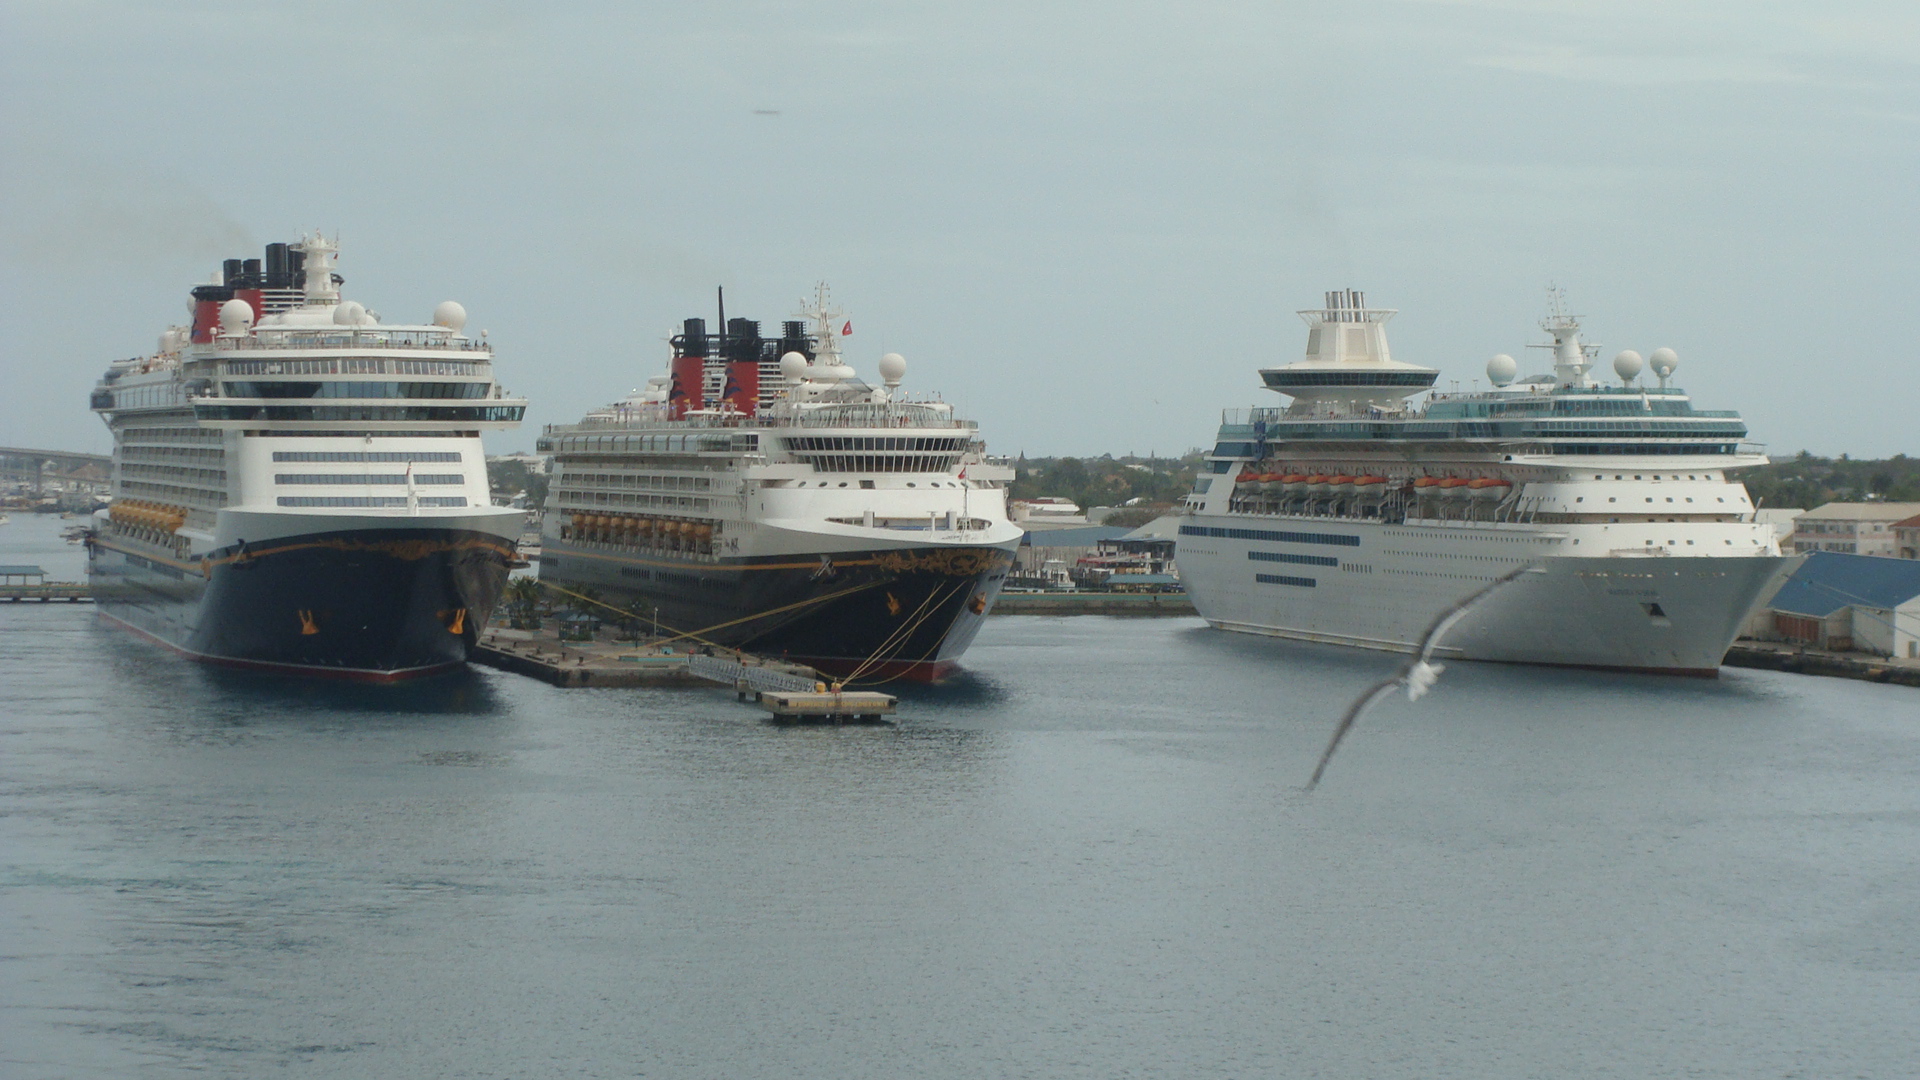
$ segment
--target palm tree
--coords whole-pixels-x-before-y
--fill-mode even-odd
[[[509,582],[505,591],[510,617],[510,626],[515,629],[535,630],[541,627],[540,610],[542,591],[538,580],[532,577],[520,577]]]

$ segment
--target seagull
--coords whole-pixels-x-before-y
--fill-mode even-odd
[[[1536,566],[1528,564],[1506,574],[1441,612],[1426,630],[1417,653],[1396,675],[1373,686],[1354,701],[1340,720],[1306,787],[1310,793],[1320,781],[1336,749],[1360,716],[1397,687],[1405,686],[1410,701],[1415,701],[1426,694],[1436,682],[1445,665],[1429,662],[1444,635],[1473,607],[1492,593],[1527,573],[1539,572]]]

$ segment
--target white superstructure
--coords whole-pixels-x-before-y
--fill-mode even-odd
[[[1772,526],[1760,522],[1734,471],[1767,461],[1734,412],[1700,411],[1669,382],[1679,360],[1668,348],[1652,352],[1656,387],[1640,381],[1645,362],[1631,350],[1614,357],[1615,385],[1602,384],[1590,372],[1598,347],[1585,343],[1556,293],[1545,321],[1554,372],[1520,378],[1513,358],[1499,354],[1488,365],[1491,392],[1434,394],[1436,370],[1394,361],[1387,350],[1385,324],[1395,312],[1366,307],[1360,293],[1330,292],[1325,308],[1300,312],[1310,327],[1306,359],[1260,372],[1267,387],[1292,397],[1290,405],[1227,414],[1209,464],[1186,503],[1177,551],[1182,577],[1201,615],[1220,628],[1396,650],[1411,649],[1435,613],[1516,567],[1536,567],[1480,604],[1447,636],[1441,654],[1477,659],[1711,674],[1760,593],[1785,567]]]

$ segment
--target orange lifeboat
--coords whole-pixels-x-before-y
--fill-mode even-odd
[[[1322,475],[1312,475],[1306,479],[1306,493],[1314,495],[1325,495],[1331,491],[1333,477]]]
[[[1470,481],[1458,477],[1443,479],[1438,486],[1440,495],[1447,497],[1466,497],[1469,493]]]
[[[1296,495],[1305,493],[1308,487],[1309,478],[1306,474],[1294,473],[1281,476],[1281,487],[1286,493]]]
[[[1472,498],[1482,501],[1499,501],[1511,492],[1513,486],[1510,481],[1496,478],[1480,478],[1470,482],[1469,487]]]
[[[1385,477],[1369,475],[1356,477],[1353,481],[1355,492],[1362,497],[1375,498],[1384,496],[1388,489],[1388,483]]]

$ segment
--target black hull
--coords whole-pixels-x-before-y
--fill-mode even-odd
[[[496,605],[506,582],[512,544],[488,533],[445,529],[357,529],[302,535],[213,552],[191,562],[137,540],[103,533],[90,543],[90,580],[100,613],[148,638],[195,659],[233,666],[328,677],[388,681],[429,674],[461,664]]]
[[[866,682],[901,677],[930,681],[951,671],[977,633],[1000,590],[1013,558],[1007,551],[991,547],[897,550],[701,561],[616,547],[563,542],[547,538],[541,564],[541,580],[574,592],[589,588],[594,599],[631,612],[643,628],[657,618],[663,634],[688,634],[688,639],[806,663],[826,672]]]

